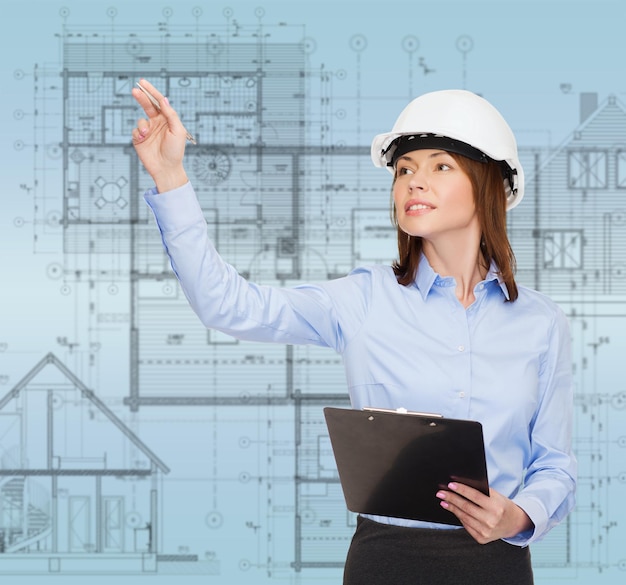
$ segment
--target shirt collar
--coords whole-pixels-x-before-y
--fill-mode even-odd
[[[422,253],[418,267],[416,279],[414,283],[425,301],[434,284],[442,286],[451,286],[455,280],[451,277],[442,277],[432,269],[425,255]],[[482,282],[485,286],[491,283],[496,283],[508,301],[509,293],[505,283],[499,275],[496,264],[492,261],[490,268],[485,278]]]

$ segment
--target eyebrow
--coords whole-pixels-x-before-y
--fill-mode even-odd
[[[430,159],[440,156],[444,155],[448,155],[451,156],[449,152],[444,150],[442,150],[433,153],[427,157]],[[408,153],[399,157],[398,157],[397,161],[404,160],[412,161],[412,160],[408,155]]]

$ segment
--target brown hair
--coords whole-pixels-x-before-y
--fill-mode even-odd
[[[509,301],[514,302],[518,296],[518,291],[514,276],[516,265],[515,257],[507,235],[506,216],[506,199],[502,174],[499,164],[494,161],[478,162],[461,155],[449,153],[458,163],[461,168],[468,176],[471,182],[481,231],[481,250],[484,267],[488,269],[493,261],[497,268],[500,276],[506,285],[509,295]],[[407,286],[415,280],[422,249],[422,238],[407,235],[398,225],[395,204],[392,211],[392,217],[397,229],[397,236],[399,259],[393,263],[393,269],[399,284]]]

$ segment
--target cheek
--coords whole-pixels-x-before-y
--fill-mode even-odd
[[[455,186],[454,191],[456,202],[456,206],[461,209],[468,213],[474,214],[476,210],[472,186],[468,181],[459,181],[459,183]]]
[[[398,183],[394,183],[394,185],[392,188],[392,202],[396,210],[402,209],[402,203],[403,197],[401,194],[401,190],[399,187]]]

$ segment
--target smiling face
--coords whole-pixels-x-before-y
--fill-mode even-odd
[[[469,177],[452,155],[444,150],[426,149],[410,151],[396,160],[393,194],[398,224],[404,233],[422,238],[433,243],[441,242],[445,239],[463,245],[472,245],[480,241],[480,227],[475,205],[473,190]]]

